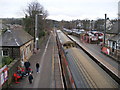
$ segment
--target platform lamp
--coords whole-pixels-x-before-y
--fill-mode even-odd
[[[38,17],[39,15],[42,16],[43,14],[36,14],[35,17],[35,49],[38,50],[38,39],[39,41],[38,34]]]

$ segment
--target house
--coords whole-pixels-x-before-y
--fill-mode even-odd
[[[108,55],[109,55],[119,60],[120,58],[120,35],[119,22],[117,21],[115,22],[114,22],[112,27],[110,31],[109,29],[106,33],[107,33],[106,36],[106,47],[103,48],[107,48],[108,53],[107,51]],[[104,51],[103,50],[103,52],[104,52]]]
[[[2,56],[9,56],[13,58],[13,59],[18,58],[19,58],[24,61],[27,61],[33,53],[34,38],[29,34],[25,31],[24,31],[22,27],[18,26],[18,27],[16,26],[10,30],[8,30],[0,36],[0,43],[2,43],[0,46],[0,50],[2,54]]]
[[[116,56],[120,58],[120,34],[119,34],[117,35],[116,35],[108,39],[108,46],[110,50],[110,54]]]

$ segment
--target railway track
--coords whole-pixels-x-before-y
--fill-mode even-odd
[[[73,48],[71,49],[75,49],[77,50],[70,50],[66,51],[68,52],[66,56],[68,59],[69,66],[72,73],[73,77],[75,81],[76,88],[117,88],[117,84],[118,85],[108,74],[93,61],[92,60],[92,59],[81,50],[76,49],[77,48]],[[81,52],[81,54],[78,53]]]
[[[75,41],[69,37],[72,41],[76,43],[76,44],[78,48],[83,50],[96,64],[97,62],[97,66],[98,65],[107,73],[119,84],[120,82],[119,72],[117,76],[113,71],[108,68],[110,67],[108,67],[104,64],[100,62],[100,61],[87,51],[81,46],[77,43],[76,42],[77,41]],[[118,65],[118,69],[119,71],[119,67]]]

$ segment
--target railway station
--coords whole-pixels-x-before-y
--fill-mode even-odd
[[[14,82],[8,87],[11,88],[44,88],[48,87],[53,88],[92,88],[96,89],[101,88],[112,88],[116,89],[119,88],[119,83],[120,79],[119,74],[119,63],[113,60],[109,57],[100,52],[100,46],[96,44],[94,45],[89,45],[85,43],[81,43],[79,39],[76,37],[71,35],[67,35],[61,30],[54,30],[54,32],[51,32],[50,36],[45,37],[45,41],[41,46],[40,50],[35,53],[30,59],[31,67],[33,69],[33,73],[34,79],[33,84],[29,85],[28,82],[27,76],[22,78],[23,79],[18,79],[19,84]],[[37,74],[35,70],[35,62],[36,62],[39,61],[40,65],[40,73]],[[43,66],[48,66],[46,67]],[[48,76],[49,74],[49,78]]]
[[[96,0],[75,0],[77,1],[71,0],[68,1],[66,0],[18,0],[20,1],[13,0],[0,0],[0,53],[0,90],[13,89],[19,90],[23,89],[59,89],[63,90],[76,89],[74,90],[81,89],[79,90],[85,89],[102,90],[100,89],[116,90],[120,90],[120,0],[103,0],[98,1]]]

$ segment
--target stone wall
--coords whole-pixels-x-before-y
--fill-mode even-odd
[[[13,76],[14,72],[18,71],[17,70],[17,66],[21,65],[20,64],[20,59],[15,59],[13,62],[8,65],[8,80],[3,84],[2,88],[6,88],[10,86],[8,85],[12,84],[10,83],[14,81],[14,77]]]
[[[31,41],[30,41],[24,45],[20,47],[20,58],[23,59],[24,62],[28,60],[33,54],[33,50],[34,46],[33,48],[34,42],[32,39]]]

